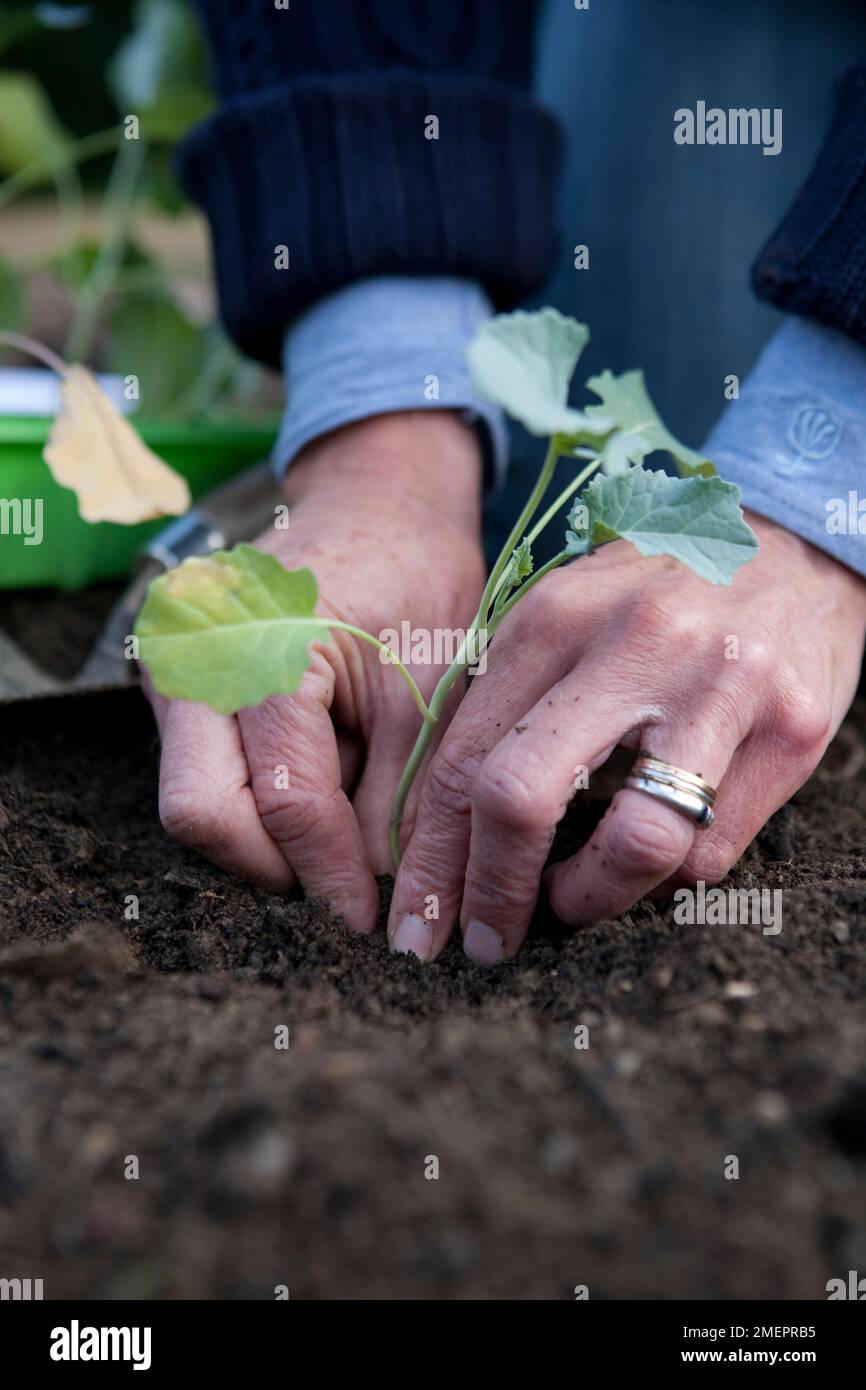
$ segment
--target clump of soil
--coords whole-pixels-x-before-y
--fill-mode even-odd
[[[155,817],[156,743],[150,716],[138,692],[13,707],[3,712],[0,753],[0,1276],[43,1277],[46,1298],[269,1298],[284,1284],[294,1298],[568,1298],[584,1283],[592,1298],[824,1298],[826,1279],[866,1268],[866,764],[860,705],[808,785],[772,820],[734,873],[737,886],[783,889],[784,930],[774,937],[755,926],[678,927],[670,905],[643,904],[622,919],[569,934],[542,912],[520,958],[488,973],[469,964],[456,944],[433,969],[389,953],[383,939],[352,939],[321,905],[269,896],[231,879],[168,840]],[[602,809],[588,800],[575,810],[568,834],[577,841]],[[589,1047],[575,1048],[577,1026],[587,1025]]]

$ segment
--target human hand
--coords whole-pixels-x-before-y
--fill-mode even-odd
[[[405,685],[372,648],[341,632],[318,649],[299,690],[226,718],[199,704],[167,700],[148,689],[161,734],[160,815],[167,832],[224,868],[276,892],[288,891],[297,877],[309,897],[325,897],[351,930],[372,931],[378,917],[379,895],[374,875],[391,869],[387,837],[390,806],[395,787],[418,730],[419,713]],[[310,565],[320,584],[320,610],[377,634],[408,619],[415,630],[468,626],[485,577],[480,534],[480,458],[476,434],[449,411],[424,411],[380,416],[344,428],[311,444],[291,468],[284,484],[291,515],[289,530],[271,529],[255,543],[292,568]],[[412,670],[427,699],[443,668],[432,665]],[[345,793],[358,781],[351,803]]]
[[[711,586],[671,559],[645,559],[619,541],[570,567],[552,572],[508,615],[491,646],[486,674],[475,678],[429,767],[395,887],[389,922],[389,938],[409,916],[422,959],[436,957],[458,919],[467,955],[486,965],[514,955],[526,934],[554,831],[571,798],[579,770],[595,771],[618,744],[652,753],[719,787],[713,827],[700,831],[687,817],[637,789],[621,789],[586,846],[544,875],[553,911],[566,923],[579,924],[617,915],[659,885],[719,881],[731,869],[762,825],[808,778],[837,729],[856,691],[866,625],[866,582],[806,542],[759,516],[748,517],[761,542],[757,556],[738,573],[731,588]],[[430,893],[438,896],[439,921],[423,923],[422,906]]]

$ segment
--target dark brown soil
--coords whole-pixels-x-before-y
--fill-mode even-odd
[[[672,908],[643,905],[622,919],[568,936],[543,916],[519,960],[487,973],[470,965],[456,946],[432,969],[389,954],[382,939],[352,939],[318,906],[270,897],[232,880],[167,840],[155,817],[155,733],[141,697],[134,692],[3,710],[0,758],[0,1276],[44,1278],[46,1298],[267,1298],[282,1284],[298,1299],[569,1299],[585,1283],[591,1298],[824,1298],[828,1278],[866,1269],[866,755],[861,703],[807,787],[770,824],[736,870],[737,885],[784,888],[784,928],[675,926]],[[600,808],[589,802],[577,809],[570,833],[579,836]],[[589,1025],[589,1049],[575,1050],[575,1026]],[[290,1049],[274,1048],[279,1026],[290,1029]],[[130,894],[138,898],[138,920],[124,919]],[[739,1158],[739,1179],[724,1177],[730,1155]],[[134,1154],[140,1177],[123,1176]],[[424,1176],[438,1157],[438,1181]]]

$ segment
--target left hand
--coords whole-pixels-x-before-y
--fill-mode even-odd
[[[767,820],[808,778],[835,734],[856,691],[866,628],[866,581],[819,550],[766,519],[751,515],[761,548],[728,588],[712,586],[669,558],[645,559],[623,541],[546,576],[513,610],[491,644],[487,671],[475,678],[426,773],[414,825],[396,881],[389,923],[389,939],[405,915],[423,916],[429,894],[439,897],[429,960],[439,954],[458,919],[467,955],[486,965],[515,955],[526,933],[557,823],[566,811],[581,766],[593,773],[619,744],[651,753],[699,776],[719,789],[714,826],[702,831],[685,815],[638,790],[621,789],[585,847],[544,875],[552,908],[568,924],[615,917],[659,885],[720,881]]]

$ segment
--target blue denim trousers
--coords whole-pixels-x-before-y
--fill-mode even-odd
[[[528,307],[549,303],[589,324],[592,337],[575,373],[574,403],[590,400],[582,384],[593,372],[643,367],[651,395],[672,431],[698,448],[723,409],[725,376],[745,377],[782,315],[754,298],[749,281],[751,263],[809,173],[830,121],[835,78],[852,62],[866,55],[866,8],[860,0],[592,0],[588,9],[577,9],[573,0],[550,0],[540,14],[536,61],[538,96],[559,115],[567,136],[567,161],[562,189],[560,255],[550,281]],[[704,101],[708,108],[781,108],[781,152],[765,156],[760,145],[676,144],[674,112]],[[539,466],[543,445],[515,428],[512,432],[512,465],[506,489],[488,505],[487,531],[492,554],[499,548]],[[588,248],[588,269],[574,268],[576,246]],[[539,559],[560,547],[553,535]]]

